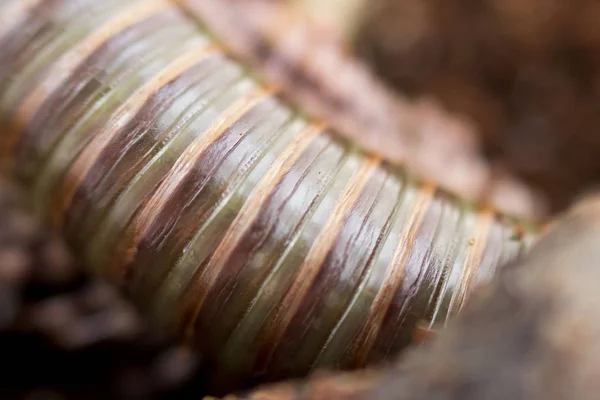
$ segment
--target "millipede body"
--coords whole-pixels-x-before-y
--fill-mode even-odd
[[[411,341],[415,325],[439,326],[460,310],[472,287],[489,280],[499,266],[519,254],[531,236],[489,208],[472,206],[414,178],[402,168],[383,161],[284,105],[274,89],[257,82],[203,30],[202,25],[167,0],[4,0],[0,9],[0,151],[5,168],[29,189],[35,209],[61,231],[94,273],[111,281],[157,322],[195,344],[223,375],[244,379],[258,375],[267,379],[302,375],[312,369],[357,367],[392,356]]]

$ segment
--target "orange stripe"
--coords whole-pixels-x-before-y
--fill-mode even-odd
[[[202,48],[192,48],[177,58],[156,75],[126,101],[112,118],[112,122],[107,121],[106,126],[83,150],[75,161],[66,175],[61,185],[61,189],[57,191],[57,197],[53,204],[53,224],[58,227],[62,225],[65,214],[77,190],[105,148],[127,123],[137,114],[153,93],[186,71],[191,67],[217,50],[216,45]]]
[[[21,22],[26,13],[45,0],[16,0],[3,7],[0,8],[0,40]]]
[[[323,229],[319,234],[300,268],[295,280],[281,302],[274,316],[267,324],[265,331],[268,337],[266,341],[269,347],[269,352],[265,360],[266,364],[275,350],[286,330],[291,320],[300,306],[302,301],[324,263],[327,255],[336,241],[350,211],[355,204],[368,180],[380,165],[381,159],[372,156],[365,159],[347,184],[344,190]]]
[[[239,99],[214,121],[204,134],[195,139],[178,159],[175,164],[144,207],[135,218],[127,230],[128,234],[123,238],[123,244],[116,253],[114,264],[117,268],[132,262],[135,257],[140,242],[152,225],[158,212],[163,209],[178,188],[184,177],[193,171],[195,165],[209,146],[221,137],[232,124],[265,97],[272,95],[273,91],[260,88]]]
[[[398,288],[402,281],[404,276],[406,264],[411,251],[419,229],[435,192],[435,187],[432,185],[425,185],[420,188],[416,203],[407,220],[400,235],[399,242],[393,256],[390,264],[387,269],[383,284],[376,296],[371,307],[365,323],[355,342],[357,351],[356,356],[358,361],[358,365],[363,365],[376,341],[386,313]]]
[[[166,8],[169,4],[162,0],[148,0],[139,2],[125,10],[113,18],[106,22],[53,63],[50,69],[45,75],[44,81],[31,92],[19,107],[11,121],[7,125],[8,129],[4,134],[5,138],[0,149],[0,156],[10,156],[17,142],[20,135],[31,119],[51,94],[67,80],[77,67],[110,38],[134,24]]]
[[[462,277],[460,286],[454,294],[450,304],[448,316],[456,315],[464,305],[466,299],[470,293],[476,271],[480,265],[490,232],[495,218],[495,214],[492,208],[486,208],[479,213],[475,229],[467,251],[467,255],[462,268]],[[458,304],[454,305],[457,300]],[[452,310],[456,307],[455,311]]]
[[[225,266],[230,256],[252,225],[271,193],[313,140],[323,131],[324,125],[309,125],[303,132],[299,133],[294,141],[280,154],[269,168],[265,175],[252,191],[226,232],[223,239],[213,254],[206,267],[198,279],[198,283],[191,287],[200,286],[207,290],[198,290],[190,289],[194,296],[194,308],[189,326],[192,327],[211,287]]]

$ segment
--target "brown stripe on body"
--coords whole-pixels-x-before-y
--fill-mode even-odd
[[[193,309],[189,313],[189,326],[193,327],[198,315],[210,293],[220,293],[224,288],[225,283],[221,276],[227,264],[227,275],[236,275],[235,271],[228,262],[253,225],[265,205],[283,178],[303,154],[305,150],[314,139],[324,129],[322,125],[310,125],[298,134],[291,144],[280,153],[271,165],[261,181],[255,186],[234,220],[227,229],[226,233],[206,265],[201,269],[201,273],[194,280],[192,287],[187,290],[193,294]]]
[[[430,206],[438,208],[437,227],[433,240],[427,248],[428,256],[422,259],[411,255],[410,264],[421,263],[421,268],[425,268],[423,275],[413,280],[412,285],[405,283],[394,299],[384,319],[381,331],[367,362],[371,362],[392,357],[412,342],[414,335],[415,326],[425,327],[436,330],[438,325],[432,325],[432,311],[439,302],[442,295],[442,290],[448,278],[457,257],[461,235],[464,229],[463,225],[464,215],[469,211],[462,205],[457,203],[455,199],[439,189]],[[411,293],[408,297],[402,292]]]
[[[90,143],[83,150],[69,169],[52,204],[52,217],[55,226],[59,227],[63,225],[65,215],[78,188],[102,152],[118,132],[120,127],[127,123],[141,108],[154,92],[171,81],[208,55],[217,50],[213,45],[203,49],[195,48],[189,50],[175,59],[157,75],[128,99],[121,109],[112,119],[113,123],[107,124],[107,128],[100,131]]]
[[[368,181],[381,162],[380,158],[372,157],[366,157],[354,175],[347,184],[345,189],[336,206],[333,210],[328,220],[324,222],[323,228],[314,243],[300,268],[292,285],[267,322],[265,330],[265,337],[260,341],[265,344],[261,351],[259,363],[265,366],[269,365],[273,354],[301,303],[321,268],[326,257],[338,236],[341,229],[348,215]]]
[[[180,115],[168,128],[158,127],[157,137],[150,136],[150,140],[156,140],[143,156],[137,153],[137,145],[131,149],[133,158],[141,168],[123,187],[119,188],[115,198],[107,205],[105,213],[94,227],[86,253],[90,260],[95,260],[93,264],[95,269],[111,281],[122,283],[123,279],[120,264],[108,261],[113,257],[119,257],[123,250],[121,237],[124,233],[136,214],[146,204],[180,157],[192,143],[205,133],[214,121],[236,100],[245,95],[256,87],[248,78],[242,78],[243,72],[232,63],[225,63],[218,71],[204,79],[204,83],[195,89],[199,89],[201,93],[196,93],[197,97],[186,100],[186,95],[179,96],[173,106],[183,109]],[[111,179],[121,179],[119,175],[112,176],[110,172],[105,175],[108,185]],[[139,146],[146,146],[142,141]]]
[[[379,205],[375,208],[374,212],[380,214],[386,213],[387,217],[379,237],[374,240],[374,250],[368,261],[368,268],[351,298],[342,315],[337,319],[336,324],[323,344],[318,355],[311,365],[313,369],[332,366],[344,368],[353,365],[350,355],[354,353],[350,348],[353,339],[359,332],[377,292],[382,283],[391,257],[396,249],[397,239],[403,227],[404,218],[398,218],[407,214],[404,203],[416,194],[413,186],[403,174],[398,173],[397,169],[388,164],[383,166],[391,176],[385,182]],[[421,231],[428,221],[426,216]],[[420,231],[417,242],[423,238]],[[344,360],[345,356],[350,360]]]
[[[190,199],[173,213],[165,212],[164,223],[158,223],[159,233],[151,247],[140,248],[135,264],[145,266],[146,273],[131,286],[137,297],[147,298],[153,316],[170,329],[180,332],[181,303],[194,276],[208,261],[220,242],[228,227],[239,213],[244,201],[266,173],[278,154],[292,142],[294,137],[306,124],[302,119],[293,117],[288,109],[281,107],[275,96],[267,98],[238,121],[206,151],[206,155],[197,166],[197,173],[190,177]],[[256,117],[261,117],[255,125]]]
[[[11,74],[22,69],[43,46],[52,38],[54,23],[51,18],[55,15],[56,11],[63,4],[70,5],[74,2],[69,2],[65,0],[43,0],[29,9],[20,24],[9,31],[0,39],[0,49],[3,59],[0,65],[0,96],[4,93],[9,82]],[[90,2],[90,0],[82,0],[80,3]]]
[[[363,343],[357,340],[365,327],[364,323],[372,311],[372,307],[386,283],[387,268],[378,280],[379,285],[373,284],[373,299],[360,319],[362,324],[352,339],[347,356],[343,356],[342,367],[358,367],[385,359],[392,349],[399,350],[412,343],[414,326],[423,325],[427,320],[423,321],[430,307],[431,298],[435,293],[442,275],[440,271],[448,251],[445,241],[449,232],[454,233],[458,215],[454,213],[455,207],[451,200],[436,190],[424,215],[404,267],[402,280],[392,298],[383,318],[377,337],[366,360],[357,358]],[[408,189],[414,197],[408,198],[409,193],[405,192],[401,201],[405,206],[414,204],[421,197],[419,185],[412,183]],[[398,222],[404,227],[409,223],[414,209],[410,208]],[[404,229],[395,232],[396,241],[402,236]]]
[[[15,162],[20,166],[14,173],[28,184],[39,170],[41,162],[48,157],[53,147],[61,137],[83,119],[87,111],[97,102],[107,95],[111,88],[117,87],[126,76],[129,68],[140,68],[148,58],[151,49],[157,47],[156,42],[157,37],[176,39],[172,29],[165,30],[165,25],[172,21],[173,13],[161,13],[137,24],[111,38],[84,62],[57,91],[46,100],[22,133],[15,150]]]
[[[199,62],[174,80],[156,91],[133,119],[120,130],[101,153],[77,190],[66,217],[66,233],[72,232],[74,237],[70,240],[87,240],[87,236],[96,228],[109,205],[126,186],[150,161],[161,144],[167,140],[170,126],[181,117],[178,107],[185,106],[198,99],[198,82],[209,76],[222,62],[216,52],[215,55]]]
[[[217,247],[227,228],[233,221],[243,201],[268,167],[270,158],[264,156],[280,137],[279,128],[286,123],[290,116],[289,111],[278,108],[276,97],[269,96],[258,102],[229,126],[223,134],[207,147],[190,172],[181,181],[177,190],[155,217],[155,221],[139,244],[136,258],[133,264],[126,267],[130,274],[128,289],[140,304],[151,306],[157,290],[163,285],[186,254],[193,254],[193,260],[187,267],[193,271],[206,262]],[[196,239],[202,243],[201,249],[189,250]],[[180,285],[185,288],[185,282]]]
[[[384,318],[389,307],[396,292],[400,286],[405,276],[405,267],[418,232],[431,201],[435,190],[431,185],[425,185],[420,188],[419,196],[416,200],[411,214],[399,239],[398,246],[395,253],[392,258],[382,286],[375,299],[372,305],[368,316],[364,324],[361,332],[356,339],[358,350],[356,358],[359,365],[364,364],[379,334]]]
[[[7,33],[0,42],[0,54],[2,54],[2,62],[0,62],[0,106],[4,110],[0,118],[0,123],[3,127],[3,133],[0,139],[0,155],[3,147],[8,145],[6,130],[11,129],[8,123],[13,112],[18,105],[16,100],[7,98],[11,89],[17,86],[24,90],[35,86],[35,79],[25,79],[20,75],[55,37],[58,22],[53,19],[61,17],[72,22],[72,14],[90,4],[91,0],[72,1],[58,0],[46,0],[29,9],[21,24]],[[10,159],[2,158],[2,169],[10,169]]]
[[[407,115],[399,116],[398,112],[403,107],[362,65],[351,58],[335,38],[329,37],[324,40],[317,30],[311,29],[310,22],[284,5],[265,2],[238,2],[228,3],[218,0],[175,0],[194,19],[207,22],[209,28],[228,44],[234,53],[243,59],[250,60],[261,67],[272,82],[284,84],[283,97],[298,102],[314,116],[327,119],[342,135],[387,158],[397,165],[403,163],[411,136],[403,127],[407,122]],[[242,21],[236,16],[245,13],[251,15]],[[355,93],[363,93],[363,88],[370,94],[368,98]]]
[[[394,197],[388,198],[387,180],[395,178],[387,168],[378,168],[371,177],[351,210],[326,258],[291,321],[274,353],[270,370],[270,376],[298,376],[308,372],[318,356],[328,337],[345,311],[350,306],[353,295],[368,274],[372,260],[381,244],[382,235],[395,208],[396,202]]]
[[[34,204],[37,210],[49,220],[52,216],[52,209],[48,207],[49,203],[46,199],[54,199],[56,190],[60,188],[62,180],[85,148],[102,130],[107,129],[111,123],[111,129],[118,129],[121,123],[126,123],[129,116],[120,116],[129,99],[154,78],[187,49],[199,47],[199,38],[195,36],[190,37],[193,27],[185,24],[174,25],[169,24],[158,30],[159,36],[149,40],[141,39],[141,46],[145,51],[128,52],[127,56],[122,62],[122,67],[113,67],[110,62],[99,66],[105,71],[113,70],[111,74],[100,78],[100,85],[89,94],[84,94],[84,100],[88,101],[82,110],[82,115],[72,117],[69,112],[66,120],[65,129],[61,130],[57,126],[49,133],[58,135],[46,154],[36,169],[37,174],[31,186],[35,200]],[[124,117],[120,121],[114,119]],[[79,103],[78,98],[73,101]]]
[[[205,351],[219,358],[226,364],[234,361],[229,367],[238,368],[253,357],[245,344],[239,342],[252,344],[270,310],[276,306],[292,282],[293,276],[303,261],[319,231],[320,221],[327,216],[344,189],[343,184],[339,179],[341,170],[347,171],[345,177],[355,171],[358,161],[349,156],[348,146],[335,141],[329,132],[324,132],[313,140],[273,190],[256,218],[227,261],[227,266],[212,287],[203,307],[198,314],[194,328],[196,335],[201,334],[207,344]],[[193,287],[185,293],[193,311],[195,294]],[[237,345],[246,350],[245,357],[238,357]],[[214,327],[214,318],[222,319],[222,324]],[[233,352],[235,360],[229,358],[228,352]],[[314,235],[306,231],[315,231]]]
[[[42,3],[40,9],[33,10],[32,14],[41,13],[42,20],[36,20],[36,15],[24,24],[32,23],[33,34],[30,39],[23,42],[16,40],[18,49],[9,47],[8,61],[4,67],[3,80],[0,89],[2,104],[5,110],[10,111],[4,113],[3,118],[7,123],[16,124],[11,130],[17,129],[22,122],[15,119],[18,109],[29,94],[35,90],[39,83],[43,81],[52,65],[95,28],[107,20],[114,13],[116,0],[107,0],[103,2],[92,2],[88,1],[65,1],[43,9],[46,3]],[[9,145],[13,137],[9,135],[0,149]],[[3,155],[9,154],[8,149]]]
[[[49,70],[45,73],[45,77],[23,101],[17,109],[12,119],[9,123],[9,128],[4,133],[5,137],[0,148],[0,157],[11,154],[21,133],[41,106],[73,73],[80,64],[112,37],[132,25],[147,18],[169,6],[164,0],[147,0],[136,3],[102,24],[52,64]]]
[[[237,120],[261,100],[271,95],[271,90],[257,89],[234,103],[219,117],[207,131],[193,142],[179,158],[158,188],[143,206],[127,229],[114,258],[114,265],[124,266],[131,264],[135,259],[140,243],[154,224],[157,215],[164,210],[166,205],[177,192],[184,178],[193,171],[194,166],[202,156],[205,150],[225,132]]]
[[[465,221],[469,216],[468,210],[464,207],[458,206],[453,200],[447,196],[443,196],[444,212],[440,219],[440,231],[432,245],[440,261],[436,262],[438,266],[435,270],[435,275],[428,286],[426,310],[422,310],[422,315],[430,321],[434,319],[436,309],[444,295],[444,289],[452,273],[460,252],[460,243],[463,239],[465,228]]]
[[[462,270],[462,278],[459,285],[456,289],[450,304],[449,317],[455,316],[462,308],[472,289],[475,276],[482,260],[486,246],[494,220],[494,210],[487,208],[477,212],[477,222],[471,238]]]
[[[478,223],[478,217],[474,208],[460,203],[454,203],[463,210],[462,211],[455,237],[443,241],[447,243],[452,243],[454,248],[453,253],[448,262],[444,264],[443,272],[443,277],[440,281],[431,305],[430,310],[427,314],[431,326],[443,327],[448,321],[451,316],[452,306],[456,292],[462,283],[464,276],[464,267],[471,244],[474,232]]]

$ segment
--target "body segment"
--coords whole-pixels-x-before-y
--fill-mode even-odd
[[[0,32],[0,51],[9,55],[0,64],[2,154],[12,173],[30,189],[36,208],[65,235],[94,272],[112,281],[158,322],[196,344],[223,374],[243,379],[298,376],[318,367],[352,368],[391,357],[411,341],[415,324],[440,325],[461,309],[473,286],[488,281],[498,266],[520,254],[526,241],[513,221],[486,208],[468,205],[373,155],[367,154],[345,139],[287,107],[272,89],[258,83],[220,49],[198,24],[167,0],[99,2],[88,0],[51,0],[40,3],[33,1],[15,11],[19,24]],[[50,27],[25,37],[20,32],[35,24]],[[76,12],[80,7],[98,8],[98,12]]]

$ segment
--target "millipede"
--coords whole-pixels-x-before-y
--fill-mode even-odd
[[[218,374],[234,381],[301,376],[317,368],[354,368],[391,358],[412,341],[416,327],[431,329],[443,325],[462,308],[472,288],[490,280],[497,268],[520,254],[536,236],[536,231],[486,206],[473,205],[430,184],[424,183],[399,166],[361,149],[358,145],[292,108],[278,96],[278,88],[265,85],[236,60],[178,2],[165,0],[4,0],[0,6],[0,149],[4,170],[28,188],[34,209],[64,236],[94,274],[113,282],[146,314],[172,334],[183,337],[213,363]]]

